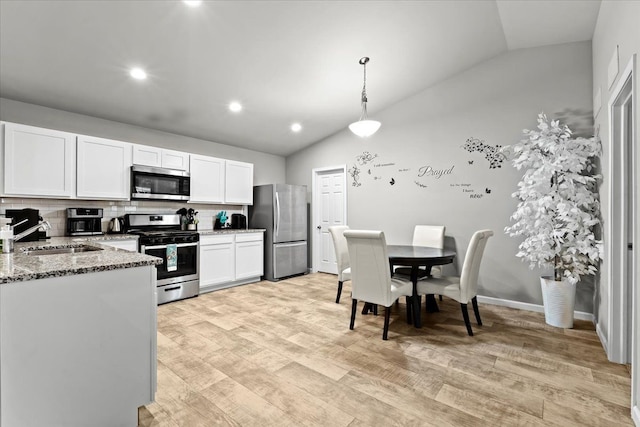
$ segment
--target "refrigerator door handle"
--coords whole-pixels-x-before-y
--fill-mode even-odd
[[[280,209],[279,194],[276,190],[275,194],[276,208],[276,215],[274,227],[274,233],[277,238],[280,224]]]

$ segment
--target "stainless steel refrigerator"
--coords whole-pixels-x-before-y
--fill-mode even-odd
[[[307,190],[306,186],[282,184],[254,185],[254,194],[253,205],[249,207],[249,227],[266,229],[265,236],[265,250],[264,275],[267,280],[274,281],[293,275],[307,273]]]

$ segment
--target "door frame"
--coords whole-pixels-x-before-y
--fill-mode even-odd
[[[623,280],[627,273],[621,269],[621,265],[627,266],[621,261],[627,258],[627,252],[626,247],[619,253],[623,238],[616,230],[624,230],[627,213],[625,209],[615,206],[614,189],[621,183],[614,178],[614,170],[622,170],[622,176],[628,172],[622,154],[623,148],[617,146],[613,110],[628,81],[631,81],[631,91],[633,115],[631,119],[632,139],[632,145],[636,138],[635,131],[636,127],[635,118],[637,114],[637,101],[635,91],[635,54],[630,61],[621,75],[609,98],[608,107],[609,138],[610,148],[608,177],[610,202],[608,207],[609,223],[606,229],[606,234],[609,238],[609,243],[607,249],[607,257],[609,264],[607,277],[609,298],[608,317],[607,354],[610,361],[618,363],[631,362],[626,359],[628,347],[634,348],[635,337],[637,333],[635,314],[638,308],[637,301],[637,295],[633,297],[633,290],[635,286],[632,282],[637,282],[637,271],[634,277]],[[626,299],[629,295],[634,299],[632,313],[628,312]],[[632,330],[630,338],[624,321],[629,318],[631,314]],[[632,361],[637,362],[638,354],[632,351]],[[638,225],[635,229],[636,238],[638,233]],[[626,189],[621,189],[623,197]],[[618,282],[623,286],[613,286]]]
[[[319,175],[329,172],[341,172],[343,176],[344,199],[343,200],[343,224],[347,225],[347,220],[348,216],[347,211],[347,164],[317,168],[312,169],[312,214],[310,231],[313,231],[309,237],[312,242],[312,272],[318,272],[318,267],[320,263],[319,257],[320,251],[320,240],[315,238],[315,231],[317,227],[317,219],[321,216],[319,211],[320,203],[319,195],[316,190],[317,180]]]

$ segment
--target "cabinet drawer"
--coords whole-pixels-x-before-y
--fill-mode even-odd
[[[238,233],[236,236],[236,242],[261,241],[263,240],[263,233]]]
[[[212,235],[204,235],[200,234],[200,246],[213,245],[211,244],[234,243],[234,234]]]

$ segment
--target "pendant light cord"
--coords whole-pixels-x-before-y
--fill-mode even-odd
[[[364,58],[360,60],[360,62],[363,66],[364,71],[363,78],[363,86],[361,96],[361,100],[362,110],[360,120],[366,120],[367,118],[367,106],[366,83],[366,63],[368,62],[369,58]]]

